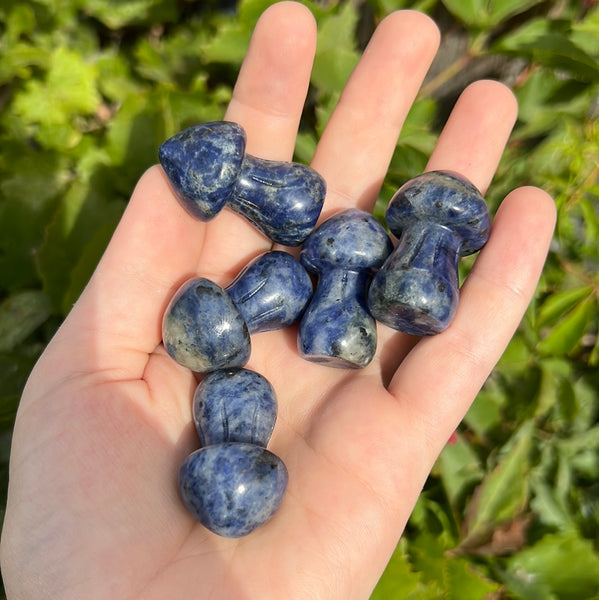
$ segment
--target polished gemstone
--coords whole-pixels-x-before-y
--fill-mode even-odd
[[[164,345],[168,354],[177,362],[193,371],[204,373],[224,368],[243,367],[249,358],[251,349],[250,335],[244,320],[239,311],[227,293],[219,286],[205,278],[192,278],[182,285],[170,301],[163,318],[162,333]]]
[[[221,536],[235,538],[247,535],[271,519],[281,504],[288,482],[288,475],[284,464],[277,456],[260,446],[244,443],[224,443],[199,449],[186,458],[179,471],[179,487],[182,500],[192,516],[211,531]]]

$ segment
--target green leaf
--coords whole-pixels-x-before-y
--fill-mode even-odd
[[[120,103],[124,102],[129,97],[141,93],[143,89],[141,85],[133,78],[131,71],[131,66],[124,55],[120,54],[114,49],[109,49],[97,58],[95,63],[98,74],[98,87],[102,94],[111,100]]]
[[[64,188],[70,175],[67,171],[68,162],[56,152],[36,151],[18,143],[5,143],[3,147],[4,152],[0,188],[0,290],[13,290],[34,287],[39,283],[34,260],[37,250],[42,242],[44,228],[51,216],[57,201],[56,197]]]
[[[547,356],[559,356],[566,355],[573,351],[578,345],[587,328],[589,322],[595,310],[595,304],[592,298],[588,298],[580,303],[566,316],[560,321],[538,345],[537,349],[540,354]]]
[[[315,135],[307,132],[306,133],[300,132],[296,139],[294,159],[305,164],[309,164],[311,161],[315,151],[317,143]]]
[[[552,324],[581,301],[589,296],[593,291],[593,287],[585,285],[561,291],[550,295],[541,306],[536,321],[536,326],[540,328],[548,324]]]
[[[34,290],[29,290],[12,294],[0,304],[0,353],[10,352],[15,348],[51,316],[51,304],[48,297],[42,292]]]
[[[599,424],[585,431],[578,432],[572,437],[558,441],[558,447],[562,453],[563,452],[566,457],[570,457],[582,451],[589,450],[589,449],[599,451]]]
[[[49,70],[44,81],[33,79],[27,81],[23,90],[17,94],[14,100],[15,111],[28,123],[37,123],[49,126],[70,124],[75,114],[90,115],[99,107],[101,99],[97,89],[97,71],[94,65],[83,58],[81,54],[64,47],[57,47],[52,54]]]
[[[146,22],[168,22],[176,20],[178,13],[175,3],[168,0],[128,0],[124,2],[117,0],[87,0],[84,4],[85,13],[97,19],[112,29],[120,29],[127,25],[138,24]]]
[[[444,572],[445,590],[444,598],[451,600],[479,600],[497,592],[500,588],[499,584],[490,580],[477,570],[476,566],[468,560],[462,559],[446,560]]]
[[[483,478],[484,474],[479,458],[470,445],[461,434],[457,434],[455,441],[446,444],[438,459],[435,471],[439,472],[443,485],[451,505],[456,509],[460,498],[473,484],[478,482]]]
[[[421,576],[412,570],[407,552],[407,544],[405,539],[400,541],[385,570],[369,600],[389,600],[399,598],[406,600],[413,598],[422,598],[422,593],[425,586],[421,581]]]
[[[534,545],[518,553],[508,561],[508,570],[514,579],[523,580],[534,583],[539,590],[548,590],[561,600],[578,600],[595,596],[599,587],[599,556],[595,551],[591,542],[581,538],[572,532],[557,534],[547,535]]]
[[[499,390],[490,389],[488,385],[480,391],[465,417],[464,421],[470,429],[474,431],[480,438],[484,439],[490,436],[496,428],[500,427],[503,422],[503,417],[502,408],[508,401],[507,395]]]
[[[238,7],[238,14],[233,18],[223,18],[218,26],[217,32],[207,40],[202,49],[203,58],[207,61],[229,64],[236,66],[240,65],[247,51],[255,24],[263,11],[273,4],[273,0],[241,0]]]
[[[531,485],[533,496],[531,500],[531,508],[541,522],[550,527],[566,530],[573,528],[575,525],[568,508],[560,497],[555,493],[555,489],[544,481],[532,479]]]
[[[486,14],[485,8],[486,0],[443,0],[444,6],[456,17],[468,25],[474,25],[481,24]]]
[[[51,299],[56,310],[66,312],[72,273],[90,240],[105,223],[113,223],[122,214],[123,206],[119,201],[106,201],[94,187],[85,182],[76,182],[64,196],[46,232],[46,237],[37,255],[37,263],[44,285],[44,290]]]
[[[446,598],[450,600],[479,600],[487,595],[497,591],[500,586],[481,573],[474,564],[464,557],[455,556],[447,552],[437,537],[427,532],[422,532],[408,546],[410,554],[413,558],[413,568],[421,574],[421,582],[427,586],[430,595],[415,595],[413,599],[426,598]]]
[[[530,455],[532,447],[534,428],[533,422],[529,421],[523,424],[517,432],[511,446],[502,457],[497,467],[487,474],[477,489],[466,510],[466,517],[465,524],[467,532],[459,547],[466,550],[477,547],[487,541],[495,528],[505,522],[517,516],[524,507],[528,498],[528,487],[527,476],[531,468],[531,462]]]
[[[599,65],[596,58],[591,55],[584,49],[576,45],[570,38],[566,27],[562,27],[563,23],[549,20],[545,18],[539,18],[527,22],[519,29],[506,35],[497,42],[495,48],[504,52],[526,55],[532,60],[547,67],[569,71],[573,77],[594,81],[599,80]]]
[[[320,91],[331,94],[340,93],[358,61],[359,57],[356,47],[355,32],[358,20],[358,15],[355,5],[351,2],[342,4],[338,12],[325,17],[320,21],[317,42],[317,46],[311,78],[312,82]]]
[[[159,145],[166,138],[165,123],[165,115],[163,111],[163,97],[159,94],[141,94],[127,97],[108,126],[108,130],[106,138],[106,151],[111,159],[111,163],[115,168],[110,170],[110,181],[113,188],[121,193],[124,197],[128,197],[138,179],[145,170],[157,161],[157,153]]]
[[[498,25],[508,18],[523,12],[532,7],[542,2],[542,0],[467,0],[463,1],[457,0],[443,0],[443,3],[449,11],[466,24],[479,29],[491,27]]]

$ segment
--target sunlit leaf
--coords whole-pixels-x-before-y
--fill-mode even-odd
[[[358,20],[358,14],[354,3],[344,3],[338,13],[332,14],[322,19],[318,33],[316,54],[312,74],[312,82],[321,91],[329,93],[338,93],[344,86],[351,72],[357,63],[359,56],[356,49],[355,30]]]
[[[595,81],[599,80],[599,65],[596,59],[585,50],[574,43],[568,36],[567,31],[559,29],[559,25],[544,18],[540,18],[528,22],[515,32],[511,32],[500,40],[496,47],[506,52],[513,52],[527,55],[533,60],[545,66],[569,71],[573,76]]]
[[[540,354],[555,356],[566,355],[576,348],[586,330],[587,326],[596,307],[593,299],[588,299],[581,302],[566,316],[560,321],[538,345],[538,350]]]
[[[459,0],[443,0],[443,4],[447,7],[448,10],[467,25],[478,28],[491,27],[497,25],[509,17],[523,12],[541,2],[541,0],[468,0],[460,2]]]
[[[389,600],[399,598],[406,600],[427,597],[424,590],[427,586],[422,581],[422,576],[412,570],[406,548],[406,543],[402,540],[396,549],[375,589],[371,595],[370,600]]]
[[[14,102],[14,107],[17,113],[29,123],[38,123],[42,125],[66,125],[72,122],[73,116],[77,114],[89,115],[95,111],[101,102],[97,87],[97,72],[93,63],[84,59],[80,54],[65,47],[57,47],[53,53],[49,70],[44,80],[32,79],[26,82],[24,89],[16,95]]]
[[[117,0],[88,0],[85,4],[85,12],[104,23],[108,28],[119,29],[126,25],[155,20],[164,22],[175,20],[177,16],[176,4],[167,0],[128,0],[124,2]]]
[[[585,285],[555,293],[549,296],[541,306],[537,317],[536,326],[540,328],[547,324],[551,324],[581,301],[592,293],[593,287]]]
[[[455,16],[466,24],[469,25],[479,25],[486,15],[486,0],[443,0],[443,3],[448,10]]]
[[[438,459],[438,470],[450,503],[456,508],[460,496],[474,484],[481,480],[484,473],[477,455],[462,435],[459,434],[445,446]]]
[[[548,590],[561,600],[577,600],[594,597],[599,589],[599,556],[595,551],[591,542],[581,538],[572,532],[560,534],[547,535],[534,545],[518,553],[508,561],[508,569],[514,578],[537,583],[539,589]]]
[[[532,422],[527,422],[521,426],[512,445],[503,456],[497,467],[487,474],[475,493],[466,510],[466,528],[467,532],[460,546],[465,549],[475,547],[479,544],[487,541],[494,528],[498,525],[514,517],[523,509],[528,497],[528,487],[527,476],[531,468],[530,455],[533,440],[534,426]]]

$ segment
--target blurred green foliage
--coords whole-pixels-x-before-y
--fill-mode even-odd
[[[554,240],[538,291],[514,339],[460,427],[439,458],[389,566],[372,596],[373,600],[453,598],[460,599],[599,600],[599,316],[599,7],[593,1],[487,0],[403,0],[321,1],[305,2],[315,13],[319,27],[317,56],[296,151],[297,160],[308,162],[342,87],[376,23],[393,9],[419,8],[437,20],[443,32],[443,47],[405,124],[375,212],[380,216],[388,198],[401,183],[423,170],[447,113],[464,85],[483,76],[499,79],[511,86],[520,102],[520,116],[487,198],[493,212],[505,194],[521,184],[539,185],[554,196],[560,214]],[[83,288],[108,241],[139,175],[156,161],[156,149],[164,138],[195,122],[222,118],[255,21],[272,0],[209,1],[181,0],[5,0],[0,7],[0,466],[0,484],[5,494],[11,429],[22,388],[33,364]]]

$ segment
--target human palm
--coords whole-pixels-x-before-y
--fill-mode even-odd
[[[289,472],[289,486],[280,509],[269,523],[242,539],[218,538],[192,520],[179,500],[175,478],[182,459],[199,445],[189,414],[196,378],[169,358],[160,343],[162,312],[180,282],[199,274],[225,286],[251,258],[271,247],[269,242],[236,214],[225,210],[208,224],[195,222],[176,201],[159,166],[143,175],[111,242],[92,279],[35,368],[26,386],[14,431],[9,497],[2,541],[2,567],[8,598],[14,600],[35,598],[137,600],[199,598],[367,598],[390,557],[431,466],[501,354],[528,304],[543,264],[554,222],[553,202],[537,188],[520,188],[509,195],[498,210],[489,240],[465,282],[455,320],[441,335],[419,340],[379,326],[379,347],[373,362],[363,370],[339,370],[307,362],[298,356],[295,329],[256,334],[248,367],[264,375],[276,390],[280,413],[269,447],[284,460]],[[326,179],[328,188],[323,218],[348,207],[372,208],[405,117],[438,47],[438,30],[426,16],[403,10],[382,21],[347,85],[319,143],[312,165]],[[290,160],[308,84],[316,37],[313,18],[303,6],[286,1],[268,9],[259,21],[225,118],[240,123],[248,133],[247,152],[269,159]],[[459,99],[426,168],[456,170],[486,190],[517,114],[512,94],[500,84],[488,81],[470,85]]]

